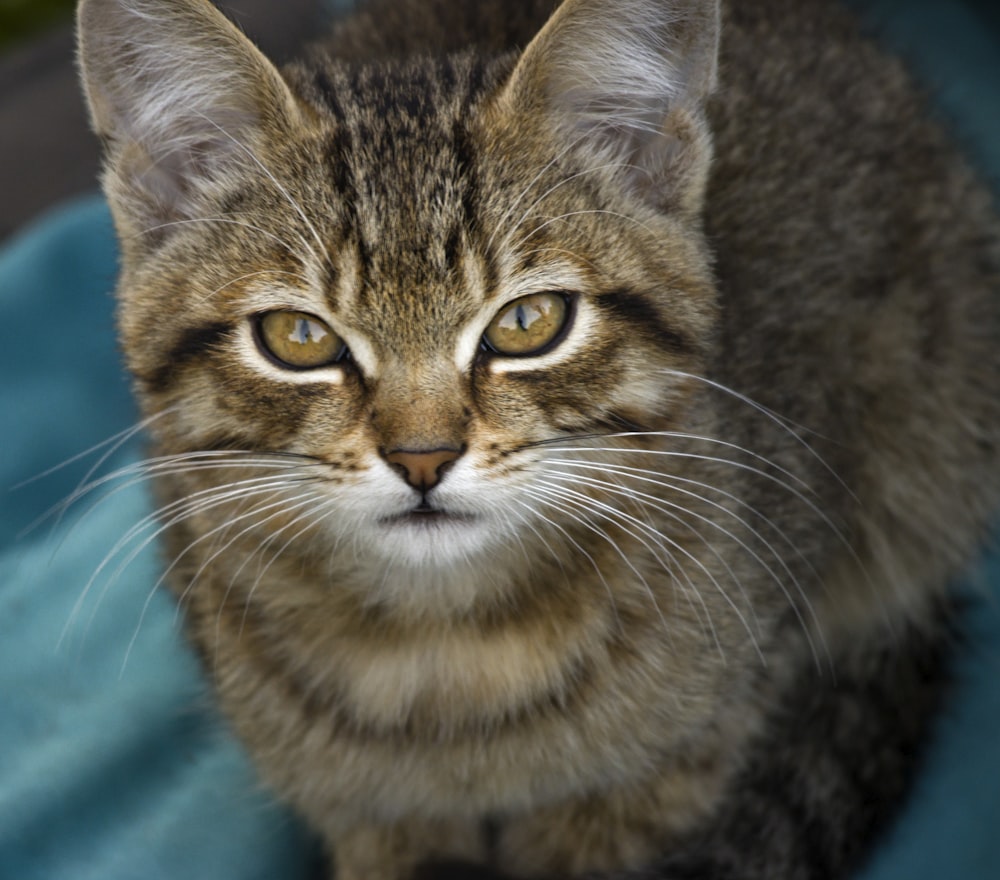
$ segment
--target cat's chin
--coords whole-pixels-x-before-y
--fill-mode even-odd
[[[483,516],[438,509],[417,508],[382,518],[370,538],[370,548],[385,560],[397,566],[418,569],[453,569],[471,561],[496,543],[496,529],[491,527]]]
[[[393,609],[407,617],[447,617],[464,614],[481,601],[495,595],[503,581],[504,553],[500,552],[506,533],[488,516],[442,512],[411,511],[382,518],[366,527],[363,540],[354,544],[355,563],[361,562],[362,570],[370,566],[363,582],[365,601]]]

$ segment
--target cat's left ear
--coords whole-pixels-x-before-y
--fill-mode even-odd
[[[719,0],[566,0],[523,53],[500,100],[522,120],[540,119],[562,144],[573,144],[597,165],[618,165],[617,177],[632,192],[662,208],[694,214],[701,210],[711,153],[711,138],[704,107],[716,84],[719,35]]]
[[[94,129],[106,145],[105,187],[116,213],[138,232],[199,214],[204,198],[250,167],[262,146],[280,139],[301,113],[280,73],[246,37],[207,0],[82,0],[78,10],[79,63]]]

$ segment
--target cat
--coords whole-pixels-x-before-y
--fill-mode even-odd
[[[223,710],[266,782],[322,836],[338,880],[400,880],[453,863],[510,877],[836,878],[857,869],[904,796],[946,686],[954,604],[947,587],[984,541],[1000,487],[1000,235],[989,197],[936,122],[903,68],[862,36],[849,14],[826,0],[483,0],[376,0],[335,25],[332,35],[279,72],[208,0],[83,0],[78,11],[81,78],[106,159],[103,181],[121,244],[118,326],[146,426],[169,579]]]

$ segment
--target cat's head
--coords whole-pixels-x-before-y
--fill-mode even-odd
[[[533,541],[589,543],[596,473],[559,467],[574,445],[627,447],[650,439],[593,437],[682,427],[685,408],[710,344],[716,300],[699,218],[711,150],[703,106],[716,81],[717,3],[704,0],[567,0],[523,52],[485,59],[471,54],[350,67],[323,55],[280,72],[205,0],[84,0],[80,10],[81,64],[94,125],[106,145],[105,185],[121,240],[120,324],[127,358],[160,455],[188,455],[187,492],[221,493],[238,480],[259,480],[218,514],[234,518],[252,502],[262,511],[245,528],[285,528],[276,545],[305,532],[311,541],[410,566],[447,568],[458,560],[523,551]],[[222,463],[241,460],[260,471],[226,471]]]

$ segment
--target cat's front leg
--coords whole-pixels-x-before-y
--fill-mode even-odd
[[[409,820],[391,825],[362,825],[337,836],[332,843],[333,855],[331,880],[412,880],[419,865],[430,862],[456,861],[482,864],[487,854],[485,835],[481,825],[474,820],[438,822]]]

